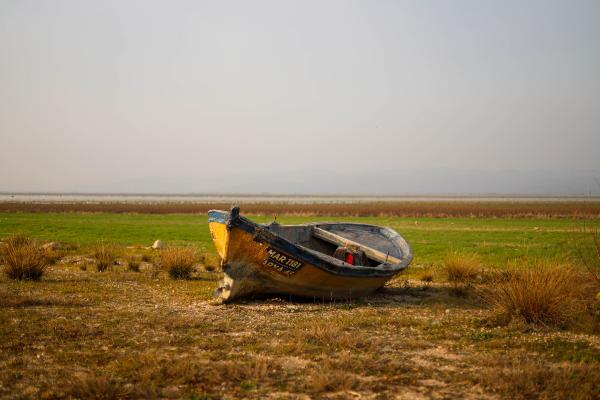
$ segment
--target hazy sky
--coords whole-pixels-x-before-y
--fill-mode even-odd
[[[600,176],[600,1],[117,1],[50,1],[0,0],[0,191],[149,191],[208,192],[215,191],[432,193],[465,192],[599,192],[592,178]]]

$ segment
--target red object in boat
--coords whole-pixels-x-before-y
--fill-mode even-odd
[[[353,254],[352,253],[348,253],[347,252],[345,261],[350,264],[353,265],[355,264],[355,259]]]

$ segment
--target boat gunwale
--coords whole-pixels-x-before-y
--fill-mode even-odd
[[[238,214],[232,219],[230,212],[221,210],[209,210],[209,222],[217,222],[226,224],[229,229],[236,227],[246,232],[254,235],[254,241],[263,242],[275,247],[304,262],[312,265],[334,275],[365,278],[370,277],[376,278],[393,276],[407,268],[413,258],[413,252],[407,240],[397,232],[390,228],[367,224],[343,222],[342,223],[328,222],[295,225],[293,226],[321,227],[329,225],[361,226],[375,229],[401,248],[403,255],[400,263],[393,264],[383,263],[375,267],[355,266],[313,249],[294,243],[283,237],[270,231],[268,226],[256,223]]]

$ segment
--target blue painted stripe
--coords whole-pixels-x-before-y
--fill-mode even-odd
[[[229,220],[229,213],[224,211],[216,210],[210,210],[208,213],[208,222],[216,222],[220,223],[227,224]]]

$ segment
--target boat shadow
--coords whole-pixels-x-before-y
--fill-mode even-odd
[[[325,305],[329,307],[352,308],[364,307],[381,308],[402,308],[420,306],[443,305],[447,308],[480,308],[479,300],[472,296],[454,296],[449,288],[442,286],[422,285],[424,286],[396,287],[383,287],[371,295],[357,298],[338,299],[323,297],[301,297],[282,294],[277,295],[269,294],[261,294],[235,300],[231,303],[256,305],[277,303],[284,304],[317,305]]]

